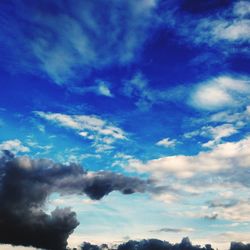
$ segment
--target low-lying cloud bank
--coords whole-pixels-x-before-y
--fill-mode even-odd
[[[0,244],[7,244],[27,246],[32,246],[38,248],[56,250],[61,250],[66,249],[68,237],[79,224],[76,217],[76,213],[67,208],[57,208],[49,214],[43,211],[44,205],[49,195],[55,192],[62,194],[81,194],[86,195],[92,199],[98,200],[113,191],[118,191],[124,194],[131,194],[135,192],[144,192],[148,184],[146,181],[133,177],[127,177],[123,175],[110,172],[102,171],[89,173],[80,166],[75,164],[67,165],[58,164],[48,159],[32,159],[28,157],[15,157],[10,151],[2,151],[0,154]]]
[[[214,250],[210,244],[206,244],[203,248],[199,245],[192,245],[192,244],[188,237],[186,237],[182,239],[181,243],[172,244],[166,241],[155,239],[136,241],[131,240],[125,243],[120,244],[120,245],[109,248],[106,244],[103,244],[99,246],[97,245],[93,245],[87,242],[84,242],[81,247],[81,250]],[[232,242],[229,250],[249,250],[250,248],[250,244],[244,244],[240,242]]]

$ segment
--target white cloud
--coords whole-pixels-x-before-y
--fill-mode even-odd
[[[90,86],[81,86],[83,87],[76,86],[72,86],[68,89],[72,92],[78,94],[83,95],[87,93],[93,93],[97,95],[109,97],[113,97],[113,95],[111,92],[110,87],[110,83],[106,82],[107,81],[99,80],[100,79],[96,80],[94,84]]]
[[[99,151],[107,150],[112,148],[111,144],[118,140],[123,140],[127,139],[125,133],[122,129],[115,126],[111,123],[93,115],[69,115],[58,113],[48,113],[36,111],[35,113],[42,118],[47,120],[57,125],[74,130],[77,134],[90,140],[94,140],[93,146],[98,147]]]
[[[218,39],[224,39],[229,41],[242,40],[249,40],[250,38],[250,21],[248,20],[240,20],[233,23],[225,22],[226,21],[222,22],[221,21],[217,22],[215,27],[214,28],[213,33],[217,38]]]
[[[113,96],[109,88],[108,87],[104,82],[100,82],[98,86],[98,91],[101,95],[109,97],[113,97]]]
[[[230,204],[231,203],[226,203],[223,206],[223,202],[219,203],[217,204],[219,205],[211,206],[206,206],[202,207],[198,213],[198,211],[192,212],[194,211],[188,211],[186,214],[187,216],[197,218],[209,218],[215,216],[217,220],[218,219],[222,219],[234,222],[250,222],[250,216],[249,212],[250,208],[250,204],[248,200],[245,200],[241,201],[235,201],[237,202]],[[228,202],[228,200],[224,198],[224,201]]]
[[[235,15],[244,16],[250,14],[250,5],[249,1],[239,1],[239,2],[235,4],[234,8],[233,12],[234,10]]]
[[[158,1],[156,0],[138,0],[118,1],[112,0],[105,2],[88,1],[65,4],[64,1],[58,1],[52,5],[50,2],[44,4],[42,9],[38,3],[30,5],[26,5],[21,2],[15,5],[18,11],[8,19],[7,15],[3,16],[5,22],[9,24],[7,28],[2,30],[2,36],[7,37],[5,44],[8,48],[13,45],[13,36],[19,45],[19,49],[14,48],[10,48],[11,53],[16,53],[18,54],[22,61],[18,66],[28,65],[25,70],[41,71],[45,74],[57,84],[65,84],[73,78],[87,76],[92,69],[99,69],[112,64],[126,64],[135,59],[148,34],[147,31],[152,26],[154,17],[153,13]],[[20,20],[31,23],[29,28],[33,36],[26,35],[26,27]],[[45,10],[54,9],[57,14]],[[100,9],[106,9],[104,15]],[[38,65],[32,62],[38,60]],[[16,54],[12,57],[17,58]]]
[[[28,152],[31,150],[28,147],[24,146],[20,140],[16,139],[12,140],[3,141],[0,145],[0,150],[8,150],[14,153],[19,153],[19,152],[23,153]]]
[[[190,178],[197,174],[202,173],[215,173],[224,170],[232,169],[237,168],[250,168],[250,136],[237,142],[228,142],[217,145],[209,151],[200,152],[199,154],[191,156],[183,155],[176,155],[164,157],[147,161],[146,163],[142,163],[142,162],[136,159],[132,159],[128,160],[128,164],[124,167],[128,170],[137,171],[143,173],[148,173],[157,179],[161,179],[165,176],[169,176],[173,175],[179,178]]]
[[[216,145],[221,142],[221,139],[224,138],[228,137],[239,132],[238,129],[240,128],[232,124],[222,124],[224,125],[212,126],[205,126],[200,129],[200,136],[209,137],[212,139],[201,146],[206,147],[212,147]]]
[[[197,85],[191,94],[189,103],[196,108],[200,109],[209,110],[216,110],[227,107],[234,107],[245,104],[245,102],[249,100],[248,96],[250,92],[250,81],[247,79],[241,79],[235,78],[228,76],[219,76],[221,77],[214,78],[203,83]]]
[[[176,145],[177,141],[174,139],[171,140],[170,138],[165,138],[161,140],[156,143],[157,146],[162,146],[167,148],[168,147],[174,147]]]

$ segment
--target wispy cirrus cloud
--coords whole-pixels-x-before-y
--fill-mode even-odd
[[[54,82],[58,84],[68,84],[68,80],[73,79],[77,79],[77,72],[80,72],[80,78],[86,76],[92,69],[103,68],[114,63],[124,65],[134,60],[148,34],[147,32],[153,23],[153,13],[157,4],[157,0],[146,0],[130,1],[104,1],[100,2],[90,1],[79,2],[72,4],[68,4],[64,1],[50,2],[52,1],[34,2],[28,5],[26,1],[10,1],[1,3],[0,24],[4,27],[1,31],[0,38],[4,48],[3,53],[3,57],[8,64],[9,69],[14,66],[16,70],[27,71],[48,76]],[[14,58],[20,58],[20,63],[14,62]],[[27,33],[27,22],[29,25],[29,29]],[[8,12],[16,14],[7,15]],[[9,54],[4,53],[5,49]]]
[[[136,171],[149,173],[153,176],[160,179],[164,176],[174,175],[180,178],[190,178],[199,173],[214,173],[219,172],[223,170],[227,170],[232,169],[236,166],[238,168],[242,168],[246,170],[250,167],[250,150],[250,138],[247,137],[237,142],[230,142],[222,143],[217,145],[209,151],[202,151],[195,155],[187,156],[189,155],[175,155],[163,157],[156,159],[150,160],[143,164],[140,160],[134,159],[128,159],[128,164],[125,168]]]
[[[93,142],[93,146],[95,146],[98,151],[104,151],[112,149],[113,147],[111,144],[118,140],[126,140],[126,133],[120,128],[115,126],[111,123],[105,120],[104,120],[97,116],[91,115],[70,115],[58,113],[49,113],[38,111],[33,112],[38,116],[56,125],[73,130],[79,135]]]
[[[97,79],[94,84],[90,85],[92,86],[80,87],[74,86],[69,88],[70,91],[77,94],[83,95],[87,93],[93,93],[97,95],[109,97],[114,97],[112,93],[110,88],[110,84],[108,82],[98,79]]]
[[[186,96],[185,87],[181,85],[172,88],[168,88],[163,90],[156,89],[152,87],[153,82],[151,84],[145,75],[140,72],[136,72],[131,79],[127,80],[124,81],[123,86],[122,93],[126,96],[130,98],[134,99],[135,104],[140,110],[145,111],[149,110],[154,104],[158,104],[163,103],[169,101],[175,101],[180,100],[184,97]]]
[[[168,148],[169,147],[174,147],[176,145],[177,141],[175,139],[165,138],[161,140],[156,143],[157,146],[160,146]]]
[[[3,150],[8,150],[13,152],[14,153],[20,153],[18,152],[23,153],[28,152],[30,151],[29,147],[23,145],[23,144],[20,140],[16,139],[12,140],[8,140],[4,141],[0,144],[0,151]]]

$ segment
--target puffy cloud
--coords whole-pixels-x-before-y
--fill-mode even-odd
[[[112,95],[110,88],[110,84],[108,82],[101,80],[97,79],[99,80],[94,81],[96,82],[90,86],[82,87],[72,86],[68,89],[72,92],[78,94],[83,95],[87,93],[93,93],[100,96],[113,97],[113,93]]]
[[[209,110],[216,110],[221,109],[227,107],[235,107],[240,105],[244,105],[248,99],[248,95],[250,91],[249,79],[234,78],[229,76],[222,76],[220,77],[214,78],[203,83],[197,85],[191,94],[190,99],[190,104],[196,108],[200,109]]]
[[[229,2],[230,1],[220,2],[203,1],[200,3],[194,2],[190,0],[178,2],[183,4],[176,4],[176,2],[171,2],[163,18],[164,23],[169,27],[175,30],[175,32],[187,41],[197,45],[203,45],[214,46],[216,44],[219,49],[232,46],[236,44],[242,44],[244,48],[240,47],[233,47],[235,51],[224,51],[224,55],[234,53],[236,50],[248,52],[247,47],[243,43],[248,43],[250,38],[249,33],[250,33],[248,16],[250,12],[249,9],[249,2],[245,1],[241,1]],[[193,36],[190,36],[190,31],[192,31]]]
[[[16,153],[20,152],[23,153],[28,152],[31,150],[28,147],[24,146],[20,140],[16,139],[12,140],[3,141],[0,145],[0,151],[3,150],[8,150],[14,152],[12,153]]]
[[[164,176],[174,175],[180,178],[189,178],[197,174],[202,173],[214,173],[222,171],[229,171],[230,169],[239,168],[245,169],[250,167],[250,137],[245,138],[237,142],[228,142],[219,144],[209,151],[205,151],[193,156],[179,155],[169,156],[156,159],[150,160],[144,163],[136,159],[129,159],[127,166],[125,166],[126,169],[133,170],[140,172],[146,172],[157,178],[161,178]]]
[[[170,147],[174,147],[176,145],[177,141],[174,139],[172,140],[168,138],[165,138],[161,140],[156,143],[157,146]]]
[[[167,232],[174,233],[182,233],[191,232],[195,230],[191,228],[162,228],[157,230],[151,231],[153,232],[162,233],[160,232],[165,232],[169,233]]]
[[[76,214],[68,208],[57,208],[49,214],[45,213],[43,210],[44,205],[49,195],[55,192],[61,194],[85,194],[92,199],[97,200],[115,190],[122,192],[124,194],[130,194],[136,192],[144,192],[147,186],[146,182],[137,178],[127,177],[122,175],[104,171],[88,173],[80,166],[75,164],[67,165],[58,164],[46,159],[39,159],[33,160],[27,157],[19,157],[15,158],[9,151],[2,151],[0,162],[0,243],[16,245],[31,246],[39,248],[52,249],[65,249],[67,244],[67,239],[79,223],[76,218]]]

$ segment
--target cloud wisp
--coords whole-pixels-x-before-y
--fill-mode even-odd
[[[68,80],[77,78],[79,71],[82,78],[88,74],[93,69],[98,69],[103,68],[114,63],[125,65],[135,59],[148,34],[147,32],[153,24],[153,13],[157,4],[157,0],[121,1],[89,1],[79,2],[72,4],[66,1],[61,1],[52,2],[47,0],[42,2],[32,2],[32,4],[26,1],[10,1],[1,4],[0,23],[3,28],[0,33],[0,39],[5,50],[1,50],[3,57],[8,59],[8,68],[14,67],[18,70],[31,71],[39,74],[46,75],[54,82],[58,84],[68,84]],[[20,63],[16,63],[15,57],[21,59]],[[29,30],[27,33],[27,22],[29,25]],[[8,56],[4,51],[8,51]]]
[[[47,159],[32,159],[28,157],[16,157],[8,151],[2,151],[0,161],[0,243],[7,244],[29,246],[40,248],[55,250],[61,250],[66,249],[67,243],[67,239],[79,223],[76,218],[76,214],[68,208],[57,208],[49,214],[45,213],[43,209],[46,201],[49,195],[56,192],[62,195],[67,194],[78,194],[86,195],[94,200],[98,200],[113,191],[118,191],[124,194],[131,194],[135,192],[144,192],[147,186],[147,182],[134,177],[127,177],[121,174],[101,171],[88,173],[80,166],[75,164],[67,165],[63,165],[55,163]]]
[[[111,123],[105,120],[104,120],[97,116],[91,115],[70,115],[58,113],[49,113],[38,111],[33,112],[40,117],[59,126],[64,127],[70,129],[74,131],[80,136],[84,137],[86,139],[94,141],[93,146],[97,147],[97,151],[101,151],[101,149],[106,147],[107,149],[111,149],[114,142],[118,140],[123,140],[127,139],[124,131],[120,128],[115,126]]]

